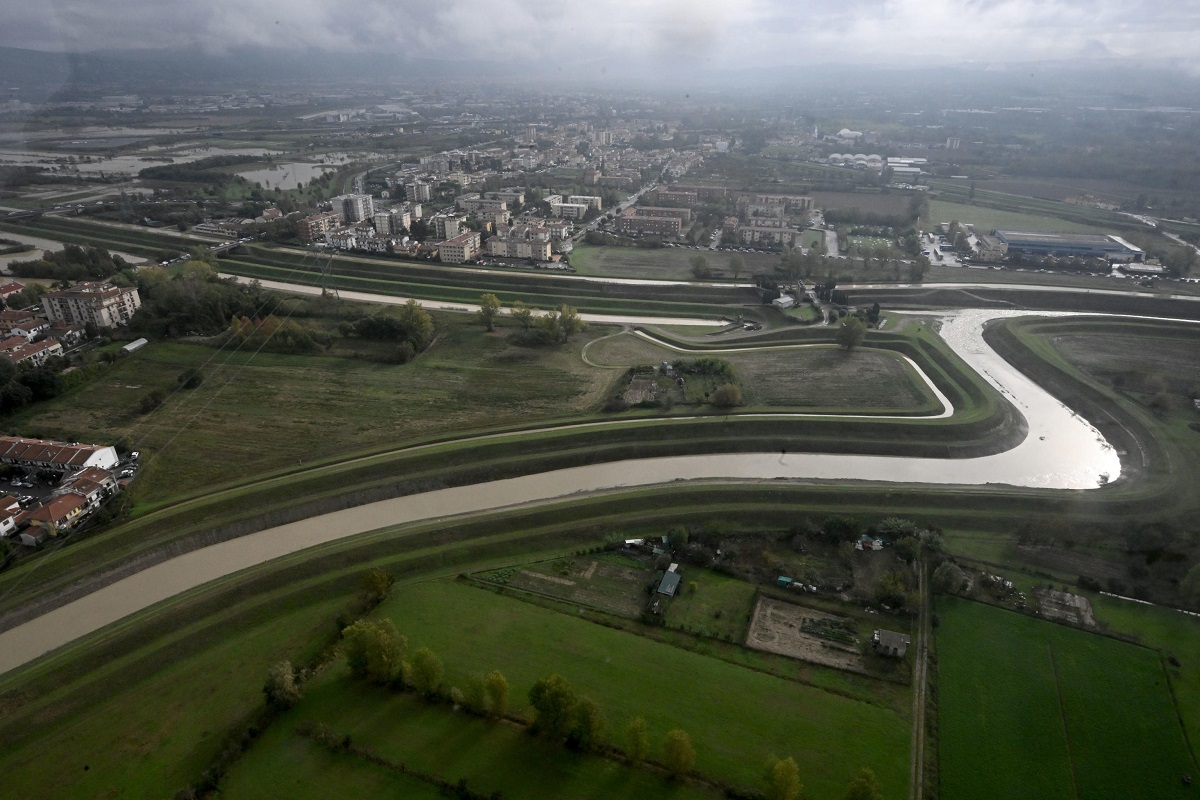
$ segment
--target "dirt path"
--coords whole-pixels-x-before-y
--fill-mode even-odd
[[[925,576],[925,564],[922,558],[918,563],[918,591],[921,611],[918,620],[916,658],[913,683],[913,724],[910,754],[910,779],[909,800],[921,800],[924,796],[924,778],[925,716],[928,660],[929,612],[930,597]]]

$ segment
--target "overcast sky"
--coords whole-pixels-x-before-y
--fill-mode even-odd
[[[215,52],[229,46],[314,47],[335,51],[390,51],[413,56],[438,58],[458,55],[528,64],[550,61],[565,66],[655,64],[678,66],[763,66],[837,63],[902,64],[1035,60],[1089,57],[1178,58],[1200,72],[1200,3],[1195,0],[427,0],[355,0],[347,3],[307,0],[0,0],[0,45],[59,51],[196,46]]]

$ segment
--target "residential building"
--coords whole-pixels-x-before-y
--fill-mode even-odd
[[[440,261],[447,263],[464,263],[477,257],[480,253],[481,241],[480,233],[473,231],[467,231],[438,244]]]
[[[602,198],[598,196],[589,196],[573,195],[568,197],[568,203],[573,204],[581,204],[598,211],[603,210],[602,203]]]
[[[665,216],[659,217],[642,214],[642,209],[630,207],[621,213],[615,220],[615,227],[618,232],[623,233],[650,234],[674,238],[679,236],[682,231],[682,224],[679,216]]]
[[[68,324],[85,325],[90,323],[102,328],[110,328],[128,323],[142,303],[136,287],[117,287],[111,284],[96,282],[84,282],[65,290],[52,292],[44,296],[42,303],[47,317],[52,322],[60,321]]]
[[[21,508],[17,498],[10,495],[0,496],[0,538],[6,537],[12,534],[16,529],[17,520],[21,513]]]
[[[45,318],[23,310],[6,310],[0,312],[0,334],[11,336],[22,336],[28,340],[33,338],[37,335],[47,331],[50,327],[50,322]]]
[[[681,223],[681,225],[690,224],[692,220],[692,211],[686,208],[645,206],[638,206],[636,210],[638,215],[643,217],[658,218],[677,218]]]
[[[343,223],[348,225],[370,220],[374,213],[374,204],[373,199],[370,195],[362,194],[349,194],[333,198],[333,209],[339,211]]]
[[[765,246],[795,246],[801,237],[800,232],[792,228],[774,225],[740,225],[737,232],[738,240],[743,244]]]
[[[67,530],[75,524],[88,509],[87,500],[79,494],[67,493],[49,498],[39,507],[23,513],[17,520],[17,525],[26,524],[31,528],[40,528],[47,532],[55,532]],[[40,541],[31,534],[30,540],[27,541],[24,533],[21,538],[24,543],[35,545]]]
[[[500,257],[533,259],[539,261],[549,261],[551,256],[551,233],[547,228],[528,225],[515,225],[510,228],[498,228],[496,235],[487,241],[489,255]]]
[[[0,352],[0,356],[14,363],[28,363],[41,367],[51,356],[62,356],[63,348],[60,342],[50,337],[39,342],[23,342]],[[4,345],[19,337],[12,337],[0,342],[0,347]]]
[[[466,216],[458,214],[436,214],[430,221],[438,240],[448,240],[460,235],[466,228]]]
[[[900,633],[881,629],[875,630],[871,641],[875,654],[901,659],[905,658],[908,646],[910,642],[910,637]]]
[[[550,208],[552,216],[578,220],[584,219],[589,209],[589,205],[574,203],[563,203],[551,203]]]
[[[420,181],[415,181],[404,185],[405,199],[413,203],[429,202],[432,198],[432,188],[430,184]]]
[[[302,241],[310,243],[324,240],[327,234],[341,225],[341,214],[335,211],[317,213],[301,219],[297,225],[297,236]]]
[[[0,285],[0,299],[7,303],[8,299],[11,295],[15,294],[24,290],[25,286],[19,282],[9,281]]]
[[[77,470],[93,466],[108,470],[119,462],[115,448],[110,446],[69,443],[9,436],[0,436],[0,462],[25,467],[57,469],[62,471]]]

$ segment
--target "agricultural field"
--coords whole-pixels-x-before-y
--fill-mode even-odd
[[[748,406],[826,410],[914,411],[924,409],[937,410],[938,401],[908,363],[892,352],[862,348],[848,354],[835,346],[811,346],[753,352],[720,352],[718,356],[732,365],[743,393],[744,404]],[[607,366],[651,365],[680,358],[684,354],[626,333],[597,341],[587,349],[587,357],[594,363]]]
[[[691,258],[703,256],[716,279],[733,280],[729,265],[734,252],[683,247],[642,248],[628,247],[611,247],[580,244],[570,253],[570,263],[579,275],[666,280],[693,280]],[[745,261],[745,269],[739,277],[741,281],[749,280],[755,273],[771,272],[780,260],[776,253],[738,253]]]
[[[1036,232],[1057,232],[1104,233],[1110,232],[1101,228],[1050,216],[999,210],[982,206],[961,204],[932,199],[929,204],[929,216],[924,222],[926,231],[941,223],[956,220],[961,223],[973,225],[977,233],[989,233],[996,228]]]
[[[647,589],[654,577],[653,567],[649,560],[621,554],[604,553],[585,557],[567,557],[548,562],[528,564],[504,568],[476,576],[479,580],[554,598],[573,604],[582,605],[619,616],[634,618],[640,615],[646,603]]]
[[[1133,797],[1164,798],[1193,796],[1180,779],[1197,772],[1159,654],[1152,650],[970,601],[948,598],[938,602],[939,748],[941,796],[957,798],[1078,797],[1114,800]]]
[[[458,685],[470,675],[495,668],[507,675],[517,711],[534,681],[552,672],[564,675],[578,691],[595,699],[602,706],[613,732],[622,731],[630,718],[644,716],[654,742],[676,726],[689,731],[697,753],[696,769],[707,776],[736,783],[758,783],[764,758],[792,755],[800,766],[806,789],[815,797],[839,797],[853,773],[865,765],[876,771],[889,799],[902,797],[907,770],[908,721],[906,713],[892,709],[889,703],[867,703],[765,674],[631,633],[617,630],[458,582],[436,581],[400,588],[378,611],[394,620],[413,648],[431,646],[445,662],[447,684]],[[376,724],[386,713],[376,698],[353,698],[356,690],[339,680],[339,697],[327,705],[348,723],[363,718],[383,738],[394,723]],[[713,702],[715,698],[738,698],[737,703]]]
[[[154,343],[134,353],[85,386],[35,406],[11,419],[9,424],[26,434],[75,441],[114,441],[122,436],[149,454],[135,488],[141,497],[165,498],[194,486],[252,478],[268,470],[334,455],[402,443],[423,436],[586,413],[596,406],[614,375],[588,367],[577,356],[586,341],[604,330],[584,334],[562,348],[526,348],[509,344],[505,330],[489,335],[468,315],[439,315],[439,335],[431,349],[407,365],[385,364],[366,353],[288,355],[221,350],[194,342]],[[156,388],[173,394],[162,407],[147,415],[139,414],[139,400]],[[198,389],[176,392],[178,375],[193,366],[202,370],[206,379]]]

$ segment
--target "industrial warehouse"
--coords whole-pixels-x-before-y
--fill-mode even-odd
[[[1006,252],[1034,256],[1101,258],[1111,262],[1143,262],[1145,253],[1119,236],[1095,234],[1044,233],[996,230],[993,235],[1001,244]]]

